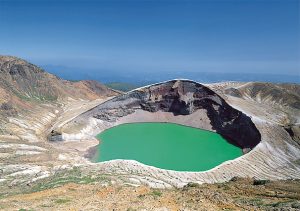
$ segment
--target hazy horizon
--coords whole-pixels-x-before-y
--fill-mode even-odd
[[[111,70],[87,69],[89,70],[72,67],[61,66],[45,65],[40,66],[40,67],[51,73],[56,75],[63,79],[72,80],[96,80],[102,83],[108,83],[117,82],[128,83],[137,86],[142,86],[163,81],[174,79],[187,79],[196,81],[202,83],[211,83],[229,81],[235,81],[248,82],[252,81],[263,82],[288,83],[300,83],[300,77],[297,75],[282,74],[278,74],[254,73],[241,73],[219,72],[219,73],[207,71],[198,72],[188,71],[161,71],[160,73],[148,71],[142,71],[133,73],[128,71],[127,73]]]

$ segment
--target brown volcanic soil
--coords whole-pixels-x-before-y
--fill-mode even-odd
[[[146,186],[141,186],[137,187],[122,185],[113,185],[110,183],[104,184],[100,182],[88,184],[67,183],[59,187],[45,190],[18,195],[14,195],[6,198],[0,199],[0,210],[17,210],[21,209],[32,210],[300,210],[300,181],[280,181],[268,182],[263,185],[253,185],[254,181],[251,179],[244,179],[234,178],[233,181],[220,184],[205,184],[201,185],[195,184],[189,184],[183,188],[177,189],[153,189]]]

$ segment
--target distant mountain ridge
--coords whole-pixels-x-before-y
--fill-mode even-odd
[[[83,81],[73,82],[61,79],[53,74],[48,73],[39,67],[19,58],[11,56],[0,56],[0,104],[1,114],[11,115],[16,113],[17,110],[28,109],[32,108],[33,105],[41,103],[54,103],[68,98],[79,99],[87,99],[91,100],[103,97],[113,96],[117,94],[116,92],[96,81]]]
[[[282,106],[288,106],[295,109],[300,109],[300,86],[295,84],[276,84],[268,83],[254,82],[250,82],[236,88],[230,88],[225,90],[225,93],[234,96],[244,98],[249,98],[254,100],[258,102],[262,102],[266,104],[276,104]]]

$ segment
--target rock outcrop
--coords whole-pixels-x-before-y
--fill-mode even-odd
[[[209,127],[212,131],[216,131],[233,144],[241,148],[253,148],[260,142],[261,138],[260,134],[251,120],[248,116],[227,104],[218,94],[201,84],[186,80],[174,80],[135,90],[115,98],[92,109],[73,120],[73,123],[79,123],[83,125],[87,125],[89,119],[93,118],[110,122],[115,122],[120,119],[139,110],[152,113],[161,112],[166,112],[174,114],[174,118],[182,116],[192,116],[196,111],[201,110],[203,115],[194,120],[195,124],[191,126],[200,128],[205,118],[206,129]],[[143,121],[143,115],[141,115],[139,121]],[[160,121],[159,118],[155,121]]]
[[[83,113],[60,127],[62,139],[73,143],[80,141],[90,140],[103,130],[123,123],[140,122],[171,122],[218,132],[233,144],[241,147],[246,154],[236,159],[224,163],[208,171],[202,172],[179,172],[160,169],[129,160],[115,160],[107,162],[94,164],[93,169],[114,174],[123,175],[135,184],[147,184],[153,187],[169,187],[173,186],[180,187],[190,182],[205,183],[222,182],[230,180],[233,176],[275,180],[300,178],[299,163],[300,158],[299,135],[299,109],[283,106],[279,106],[275,103],[266,104],[268,98],[276,99],[277,94],[271,92],[265,100],[260,102],[252,98],[246,97],[245,93],[239,91],[239,87],[248,84],[231,82],[204,85],[188,80],[173,80],[140,88],[116,97],[101,104]],[[234,95],[227,92],[231,88],[236,91]],[[290,88],[286,88],[284,92],[289,92]],[[297,85],[291,90],[298,90]]]

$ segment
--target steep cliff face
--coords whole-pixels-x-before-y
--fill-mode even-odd
[[[260,141],[261,137],[259,132],[253,123],[250,117],[228,105],[222,98],[213,91],[206,87],[198,83],[185,80],[174,80],[138,89],[113,99],[96,107],[76,118],[73,123],[84,125],[91,118],[109,122],[115,122],[126,116],[134,113],[138,110],[150,113],[164,112],[173,114],[174,119],[184,116],[193,116],[197,111],[201,111],[201,115],[194,116],[194,120],[195,124],[191,126],[202,128],[203,123],[210,126],[205,127],[205,129],[210,128],[223,136],[231,143],[243,149],[255,147]],[[139,121],[143,121],[145,114],[139,116]],[[155,120],[159,121],[159,117]],[[165,121],[162,117],[161,121]]]
[[[141,108],[148,111],[153,112],[160,110],[167,112],[171,112],[175,115],[189,115],[199,109],[205,109],[213,130],[216,131],[232,143],[242,148],[252,148],[258,144],[261,138],[260,134],[248,116],[230,106],[218,95],[207,87],[197,83],[189,81],[170,81],[170,82],[146,89],[147,96],[141,104]]]

